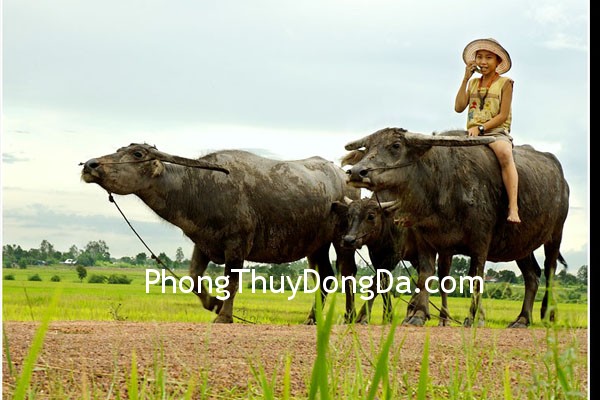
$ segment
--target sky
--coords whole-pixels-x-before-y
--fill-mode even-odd
[[[345,144],[385,127],[400,127],[423,133],[465,127],[467,114],[454,112],[454,99],[464,73],[462,49],[475,38],[496,38],[509,52],[514,66],[506,75],[514,79],[512,135],[515,145],[528,144],[558,156],[571,189],[570,206],[561,249],[572,273],[589,262],[589,83],[589,2],[540,0],[535,2],[507,0],[500,6],[470,1],[340,0],[170,1],[150,0],[54,1],[4,0],[2,4],[2,116],[1,124],[2,177],[2,244],[18,244],[25,249],[36,248],[46,239],[59,251],[67,251],[73,244],[82,250],[89,241],[105,240],[113,257],[132,256],[146,251],[99,186],[80,181],[81,163],[134,142],[147,142],[168,153],[194,158],[216,150],[238,148],[276,159],[296,159],[318,155],[340,164]],[[144,203],[132,196],[115,196],[121,208],[155,254],[163,252],[173,259],[178,246],[191,258],[192,242],[173,226],[157,217]],[[504,265],[487,263],[494,269]],[[544,253],[537,252],[540,264]]]

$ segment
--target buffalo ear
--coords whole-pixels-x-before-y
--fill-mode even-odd
[[[343,167],[349,165],[354,165],[361,161],[365,154],[365,150],[353,150],[348,153],[342,158],[341,162],[341,166]]]
[[[156,160],[152,160],[151,164],[152,170],[152,177],[154,178],[159,176],[163,173],[164,169],[164,166],[162,162],[158,160],[154,159]]]
[[[331,210],[336,214],[342,216],[346,215],[348,209],[348,205],[346,203],[339,201],[334,201],[331,206]]]

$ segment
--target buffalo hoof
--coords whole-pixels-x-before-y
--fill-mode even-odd
[[[344,317],[345,324],[350,324],[355,323],[356,319],[356,314],[354,313],[350,314],[346,314]]]
[[[314,317],[308,317],[304,322],[303,324],[306,325],[316,325],[316,321]]]
[[[438,321],[438,326],[443,327],[450,326],[451,321],[449,319],[445,318],[440,318],[439,323]]]
[[[472,327],[473,325],[473,320],[470,318],[468,317],[464,319],[463,326],[466,327]],[[477,323],[477,327],[484,327],[485,325],[485,321],[481,319],[479,319]]]
[[[424,326],[425,322],[425,319],[421,317],[417,316],[411,316],[413,317],[408,317],[403,321],[402,325],[405,326]]]
[[[216,323],[233,323],[233,318],[230,316],[220,315],[218,316],[217,316],[213,322]]]
[[[517,320],[508,325],[507,328],[528,328],[529,324],[527,323],[522,322],[518,320]]]
[[[223,301],[218,299],[215,297],[211,297],[208,306],[206,307],[209,311],[213,311],[218,315],[223,305]]]
[[[367,314],[360,314],[357,318],[355,322],[356,324],[367,325],[369,324],[369,320],[366,315]]]

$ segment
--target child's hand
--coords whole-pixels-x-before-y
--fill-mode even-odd
[[[479,136],[479,128],[476,126],[474,127],[469,128],[467,132],[469,137],[475,137]]]
[[[465,79],[470,79],[473,74],[473,73],[477,71],[477,65],[475,61],[474,61],[467,63],[465,70]]]

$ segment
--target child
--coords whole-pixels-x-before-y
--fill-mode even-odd
[[[468,43],[463,52],[463,59],[466,65],[465,74],[455,100],[455,112],[462,113],[468,106],[467,129],[469,136],[489,135],[495,137],[496,141],[489,145],[494,152],[500,164],[502,177],[508,196],[508,215],[507,220],[512,223],[520,223],[517,198],[518,192],[518,176],[512,153],[513,143],[510,135],[511,119],[511,106],[513,90],[513,80],[507,77],[500,76],[511,68],[511,60],[507,51],[494,39],[478,39]],[[469,80],[475,71],[481,73],[481,78]]]

